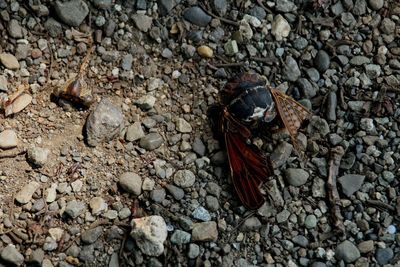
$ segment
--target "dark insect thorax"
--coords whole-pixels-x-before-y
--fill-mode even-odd
[[[227,107],[228,111],[236,118],[244,122],[248,122],[259,121],[269,122],[273,120],[276,116],[275,105],[272,96],[270,92],[265,86],[261,85],[256,85],[254,86],[246,86],[239,88],[237,96],[233,98]]]

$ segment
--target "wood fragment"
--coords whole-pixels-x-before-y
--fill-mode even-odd
[[[367,200],[366,203],[371,206],[375,207],[379,209],[387,210],[391,211],[395,211],[395,207],[392,206],[388,204],[378,200]]]
[[[239,23],[222,17],[220,17],[214,14],[208,10],[207,10],[203,4],[199,4],[200,7],[210,16],[216,19],[218,19],[223,22],[234,26],[239,26]]]
[[[9,150],[1,151],[0,154],[0,159],[7,158],[13,158],[17,156],[25,154],[28,151],[25,149],[18,149],[16,150]]]
[[[327,186],[328,199],[332,207],[332,218],[334,222],[336,232],[344,233],[345,229],[343,221],[343,218],[341,214],[340,205],[340,198],[337,187],[337,177],[341,160],[345,152],[344,148],[340,146],[336,146],[331,150],[329,164]]]
[[[271,14],[273,13],[271,9],[268,8],[264,5],[262,0],[257,0],[257,4],[267,12],[267,13]]]

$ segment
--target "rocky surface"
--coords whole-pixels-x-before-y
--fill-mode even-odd
[[[26,85],[27,89],[8,109],[13,115],[0,108],[0,266],[176,266],[395,266],[399,262],[400,244],[399,226],[400,206],[399,178],[400,142],[398,98],[400,83],[400,6],[397,1],[361,0],[306,1],[300,0],[236,1],[217,0],[203,1],[140,0],[132,1],[107,0],[27,1],[0,0],[0,103]],[[300,160],[286,132],[270,130],[267,124],[252,141],[271,157],[276,173],[261,187],[267,203],[253,213],[241,205],[230,182],[226,155],[212,135],[206,109],[218,101],[218,92],[228,78],[246,70],[254,71],[266,77],[269,83],[290,95],[312,110],[314,116],[299,136],[298,141],[305,151],[305,160]],[[93,93],[94,103],[88,109],[53,99],[52,92],[78,73],[83,59],[93,44],[95,53],[89,58],[85,80]],[[331,149],[339,145],[346,149],[338,174],[339,205],[346,232],[339,234],[333,221],[326,183]]]

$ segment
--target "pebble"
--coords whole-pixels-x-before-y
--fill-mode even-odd
[[[373,64],[367,64],[369,65],[365,65],[365,68],[366,74],[370,79],[374,79],[380,76],[381,72],[381,67],[379,65]]]
[[[270,157],[275,167],[279,167],[286,163],[287,160],[290,156],[292,152],[293,148],[293,146],[287,142],[282,142],[282,143],[277,146],[277,147],[272,153]]]
[[[154,20],[152,19],[153,18],[143,14],[135,14],[131,16],[135,25],[139,30],[143,32],[147,32],[151,29],[152,25],[152,21]]]
[[[380,265],[381,266],[383,266],[390,263],[390,262],[394,256],[394,253],[392,249],[390,248],[380,248],[376,250],[375,257],[377,261]]]
[[[282,16],[281,15],[277,15],[274,19],[272,26],[271,32],[274,37],[275,37],[277,41],[280,41],[284,39],[282,38],[288,37],[288,36],[290,32],[291,28],[289,24],[286,19]]]
[[[165,199],[166,195],[166,191],[162,188],[158,189],[156,189],[152,191],[151,190],[150,197],[154,202],[159,203],[160,203]]]
[[[309,244],[309,242],[307,238],[305,236],[301,235],[296,235],[298,236],[293,237],[292,242],[304,248],[307,248]]]
[[[133,172],[126,172],[119,176],[119,184],[124,190],[137,196],[141,194],[142,182],[142,178],[137,174]]]
[[[27,152],[27,160],[32,164],[38,167],[42,167],[47,163],[49,152],[50,154],[50,150],[46,148],[36,147],[31,147],[33,148],[29,148]]]
[[[360,16],[364,15],[366,13],[367,5],[366,1],[364,0],[356,0],[354,4],[354,7],[352,11],[354,15]]]
[[[44,259],[45,252],[40,248],[38,248],[33,251],[29,258],[29,262],[35,265],[35,264],[41,266]]]
[[[349,197],[354,194],[354,193],[360,189],[364,181],[365,177],[364,175],[352,174],[347,174],[338,178],[338,182],[341,186],[343,194],[344,194],[348,197]]]
[[[255,231],[261,228],[262,227],[262,223],[260,221],[257,217],[251,217],[247,219],[246,219],[242,225],[241,228],[242,231],[247,232],[251,231]]]
[[[46,30],[49,34],[50,36],[54,38],[61,35],[63,31],[62,28],[61,24],[53,18],[49,18],[44,24],[44,26]]]
[[[97,226],[96,228],[90,229],[86,231],[81,234],[81,241],[87,244],[91,244],[97,241],[98,238],[102,235],[103,231],[103,227],[101,226]]]
[[[0,76],[0,91],[7,92],[8,90],[8,81],[6,77],[7,76],[1,75]]]
[[[368,0],[368,3],[371,8],[371,9],[376,10],[378,10],[382,8],[384,4],[384,0]]]
[[[147,94],[138,99],[135,103],[136,104],[142,109],[145,110],[149,110],[153,108],[155,104],[156,100],[156,99],[153,95]]]
[[[132,54],[127,54],[123,56],[121,63],[121,68],[124,70],[128,71],[132,69],[133,58]]]
[[[131,236],[136,242],[137,245],[143,254],[157,257],[164,253],[164,246],[163,244],[167,237],[167,226],[163,218],[157,215],[151,216],[133,219],[131,223],[132,227]]]
[[[154,150],[160,147],[164,142],[163,137],[158,133],[149,133],[140,139],[140,144],[139,142],[140,147],[141,147],[149,151]]]
[[[94,197],[90,200],[89,205],[90,207],[93,215],[98,215],[107,210],[108,206],[104,199],[101,197]]]
[[[65,213],[71,217],[74,218],[76,218],[85,212],[86,208],[86,206],[83,202],[74,200],[72,200],[68,202],[65,209]]]
[[[229,6],[226,0],[213,0],[212,3],[213,8],[216,12],[218,15],[223,16],[225,15],[227,11],[227,7]]]
[[[342,260],[346,263],[350,263],[355,262],[359,257],[360,259],[360,253],[357,247],[351,242],[347,240],[344,241],[338,245],[335,251],[335,256],[338,260]]]
[[[276,216],[277,223],[282,223],[287,221],[291,213],[287,210],[286,209],[282,210],[280,213],[279,212]]]
[[[372,240],[366,240],[368,241],[364,241],[358,244],[358,248],[360,252],[364,254],[365,253],[366,253],[370,252],[374,250],[374,241]]]
[[[0,255],[3,260],[7,262],[17,266],[21,266],[24,262],[24,256],[16,249],[14,245],[10,244],[3,249],[2,250]]]
[[[330,64],[330,57],[325,50],[319,50],[314,60],[315,67],[321,72],[324,72],[329,68]]]
[[[13,148],[18,146],[18,139],[16,134],[15,131],[11,130],[4,130],[4,131],[0,133],[0,149],[8,149]]]
[[[93,3],[97,8],[103,9],[107,9],[111,7],[112,5],[112,0],[94,0]]]
[[[24,186],[15,196],[16,201],[21,204],[25,204],[29,202],[32,198],[32,197],[36,190],[40,188],[40,184],[34,181],[32,181]]]
[[[383,33],[387,34],[391,34],[395,31],[396,25],[392,20],[388,18],[384,18],[381,23],[380,28]]]
[[[123,115],[121,109],[113,104],[108,98],[103,98],[100,102],[90,114],[87,119],[85,128],[87,139],[88,145],[94,147],[104,141],[109,141],[113,139],[119,135],[121,130],[123,126]]]
[[[281,0],[276,2],[276,7],[275,5],[276,10],[285,13],[292,12],[297,10],[297,7],[292,1],[288,0]]]
[[[77,27],[81,24],[88,14],[89,12],[89,8],[85,1],[79,0],[72,0],[70,1],[64,2],[56,1],[54,5],[54,9],[57,15],[60,19],[63,22],[68,25],[73,27]]]
[[[289,56],[288,56],[285,61],[285,64],[283,70],[283,78],[288,81],[295,82],[301,76],[301,72],[298,65],[296,60],[293,57]]]
[[[182,188],[187,188],[193,186],[193,185],[195,182],[195,176],[192,171],[188,170],[178,170],[175,174],[173,180],[174,178],[174,183],[178,186]]]
[[[192,213],[192,217],[198,220],[206,222],[211,220],[211,216],[208,211],[204,207],[200,206],[199,205]]]
[[[190,233],[177,229],[179,230],[175,230],[173,234],[172,234],[170,239],[171,243],[178,245],[182,245],[190,243],[191,238],[191,234]]]
[[[183,17],[190,22],[196,25],[201,27],[205,27],[209,24],[212,19],[212,17],[205,13],[204,10],[197,6],[193,6],[185,10],[183,14]]]
[[[229,41],[225,43],[224,48],[225,54],[229,56],[232,56],[238,53],[239,51],[239,49],[236,41],[234,40],[229,40]]]
[[[196,223],[193,225],[192,234],[192,241],[196,242],[198,241],[202,242],[209,241],[217,241],[218,235],[217,225],[215,221],[211,221],[209,222]]]
[[[200,252],[200,248],[197,244],[191,243],[189,246],[188,257],[191,259],[197,258],[199,256]]]
[[[296,168],[289,168],[285,170],[285,176],[286,180],[290,185],[298,187],[304,185],[307,181],[309,177],[309,173],[302,169]]]
[[[360,66],[370,63],[370,59],[368,57],[362,56],[354,56],[352,59],[351,57],[350,64],[356,66]]]
[[[14,55],[7,53],[1,53],[0,56],[0,61],[7,69],[14,70],[18,70],[20,67],[20,65],[17,59]]]
[[[199,46],[197,49],[198,54],[202,57],[207,58],[212,58],[213,56],[213,50],[209,47],[205,45],[201,45],[203,46]]]
[[[140,122],[135,122],[135,123],[127,127],[125,139],[129,142],[133,142],[142,138],[146,135],[145,134],[142,127]]]
[[[307,229],[311,229],[316,227],[317,225],[317,219],[315,215],[311,214],[312,215],[307,215],[305,219],[304,224]]]
[[[56,227],[58,228],[50,228],[49,230],[49,234],[54,240],[58,242],[62,239],[64,232],[64,230],[60,228]]]
[[[161,16],[165,16],[165,15],[169,14],[176,4],[176,2],[175,1],[167,0],[161,0],[157,1],[157,2],[159,6],[158,9],[161,15]]]
[[[176,130],[179,132],[184,133],[188,133],[192,132],[192,127],[186,120],[182,118],[178,118],[178,120],[176,122]]]

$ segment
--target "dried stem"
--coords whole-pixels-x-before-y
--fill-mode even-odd
[[[343,222],[343,218],[341,214],[340,207],[340,198],[337,187],[337,177],[340,164],[342,158],[345,152],[342,146],[338,146],[333,148],[331,152],[329,163],[329,170],[327,185],[328,193],[328,197],[332,207],[332,217],[337,231],[343,233],[345,232],[345,228]]]

